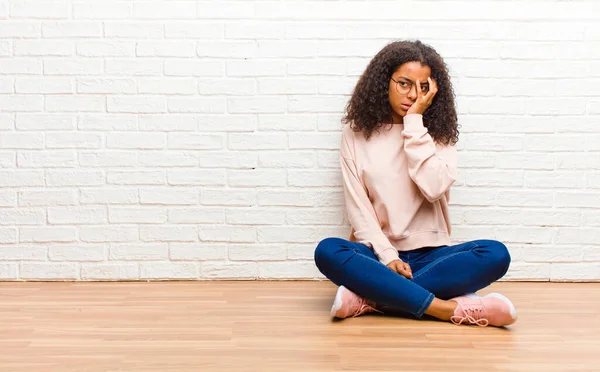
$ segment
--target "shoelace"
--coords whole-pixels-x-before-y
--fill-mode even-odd
[[[358,310],[355,313],[352,317],[356,317],[361,315],[367,312],[372,312],[370,311],[378,312],[383,314],[383,312],[369,305],[368,305],[366,300],[361,298],[360,301]]]
[[[484,310],[482,306],[470,305],[463,307],[459,304],[457,305],[462,311],[465,316],[454,316],[450,319],[453,324],[459,325],[466,321],[470,324],[475,324],[483,327],[488,326],[489,322],[484,316]]]

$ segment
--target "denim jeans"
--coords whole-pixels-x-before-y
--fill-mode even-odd
[[[314,254],[315,262],[321,273],[338,286],[343,285],[358,295],[376,303],[379,309],[388,312],[408,313],[421,318],[435,297],[445,300],[482,289],[505,275],[512,259],[504,243],[492,240],[476,240],[451,246],[429,247],[399,253],[399,258],[410,265],[413,275],[413,279],[408,279],[393,271],[378,261],[373,251],[365,245],[339,238],[326,238],[319,243]]]

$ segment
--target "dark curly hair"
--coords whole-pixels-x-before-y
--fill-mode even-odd
[[[374,56],[357,83],[346,107],[343,123],[351,123],[353,130],[363,133],[367,141],[375,131],[388,124],[392,124],[392,110],[389,100],[388,90],[392,74],[403,64],[409,62],[418,62],[431,68],[431,77],[437,82],[438,90],[432,103],[423,114],[424,125],[435,141],[442,144],[455,144],[458,140],[458,129],[457,116],[454,99],[455,95],[451,84],[447,66],[440,55],[430,46],[418,41],[397,41],[390,43]]]

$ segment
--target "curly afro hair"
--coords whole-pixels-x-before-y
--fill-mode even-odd
[[[343,123],[350,123],[355,132],[362,132],[368,141],[374,131],[378,131],[382,127],[392,123],[392,110],[389,100],[388,90],[392,74],[403,64],[409,62],[419,62],[423,65],[429,66],[431,70],[431,77],[437,82],[438,90],[432,103],[423,115],[424,125],[435,141],[444,145],[455,144],[458,140],[458,129],[457,116],[454,99],[455,95],[451,84],[447,66],[440,55],[432,47],[418,41],[397,41],[390,43],[374,56],[357,83],[346,107]]]

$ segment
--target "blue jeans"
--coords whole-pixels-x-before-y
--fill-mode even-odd
[[[487,286],[505,275],[512,259],[504,243],[492,240],[477,240],[451,246],[427,247],[411,251],[399,253],[399,258],[410,265],[413,275],[413,279],[408,279],[393,271],[378,261],[373,251],[366,245],[338,238],[326,238],[319,243],[314,254],[315,262],[321,273],[338,286],[343,285],[358,295],[376,303],[379,309],[388,312],[408,313],[421,318],[435,297],[445,300],[468,293],[472,293]]]

